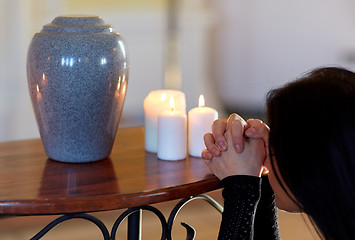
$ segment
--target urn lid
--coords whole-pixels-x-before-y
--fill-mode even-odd
[[[43,27],[42,31],[58,32],[79,33],[77,32],[84,33],[89,33],[108,32],[112,32],[112,25],[106,24],[101,17],[97,16],[79,15],[68,15],[66,16],[59,16],[54,19],[51,23],[44,26]]]

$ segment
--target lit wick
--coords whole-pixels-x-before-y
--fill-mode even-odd
[[[205,107],[205,100],[203,95],[200,95],[199,98],[199,107]]]
[[[175,108],[174,103],[174,99],[172,95],[170,98],[170,109],[172,113],[174,110],[174,106]]]

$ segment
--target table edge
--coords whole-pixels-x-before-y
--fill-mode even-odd
[[[70,198],[70,204],[67,203],[67,199],[49,200],[14,200],[8,201],[4,200],[0,201],[0,215],[6,216],[43,215],[54,215],[70,213],[89,212],[95,212],[115,210],[164,202],[188,197],[209,192],[221,188],[220,182],[217,177],[212,176],[211,178],[191,183],[164,188],[165,192],[161,189],[142,192],[129,193],[120,195],[109,195],[97,197],[83,198]],[[90,207],[87,207],[89,202]],[[63,210],[65,211],[59,211],[58,209]]]

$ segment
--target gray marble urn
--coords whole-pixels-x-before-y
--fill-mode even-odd
[[[52,159],[59,161],[76,163],[97,161],[108,157],[111,152],[124,102],[127,88],[128,72],[129,68],[127,60],[126,46],[120,35],[112,30],[112,26],[105,23],[100,17],[92,16],[61,16],[56,18],[33,37],[28,50],[27,63],[27,73],[29,90],[42,141],[47,155]]]

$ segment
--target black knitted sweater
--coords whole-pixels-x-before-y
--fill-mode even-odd
[[[221,240],[230,240],[234,239],[241,240],[275,240],[280,239],[279,235],[277,219],[277,213],[274,195],[267,177],[262,177],[262,178],[250,176],[239,175],[237,176],[231,176],[222,180],[222,185],[225,189],[221,192],[224,198],[224,209],[218,239]]]

